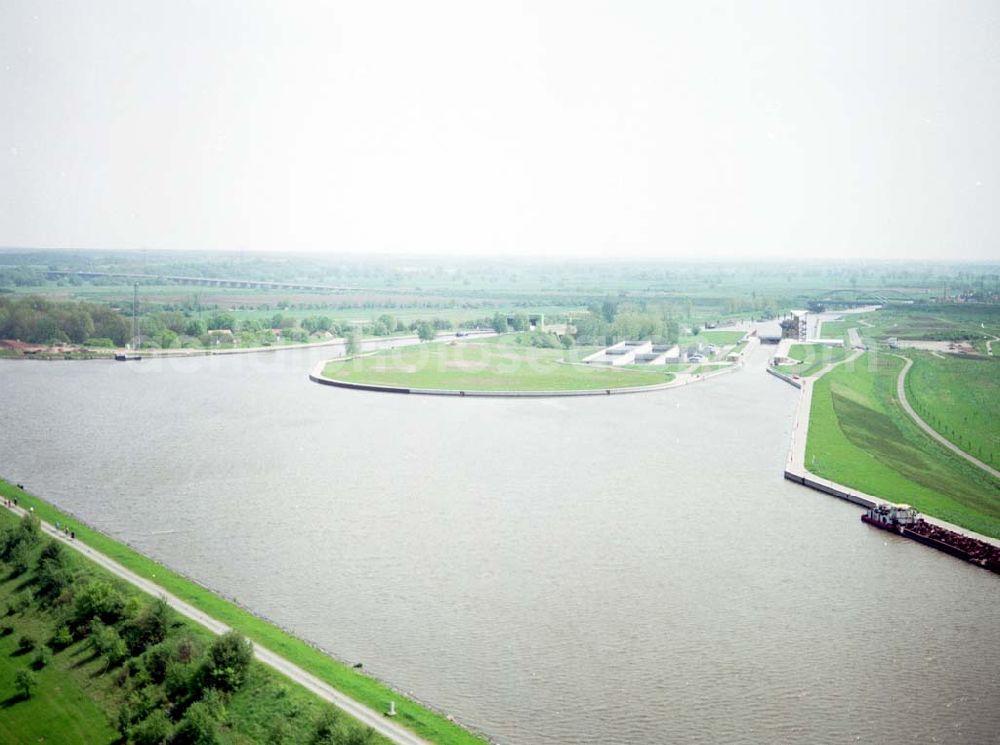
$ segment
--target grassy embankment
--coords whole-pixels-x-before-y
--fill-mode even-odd
[[[247,656],[229,659],[232,666],[222,674],[212,661],[211,648],[226,641],[147,596],[75,552],[25,528],[24,520],[0,509],[0,549],[9,561],[0,563],[0,607],[6,610],[0,622],[0,739],[5,743],[53,742],[72,743],[160,742],[229,745],[253,742],[296,743],[309,741],[330,705]],[[348,744],[387,742],[338,712],[336,734],[329,742]],[[17,679],[27,673],[36,684],[28,697],[18,688]]]
[[[819,338],[826,339],[842,339],[847,335],[847,331],[850,326],[855,326],[858,324],[850,324],[846,321],[822,321],[820,325],[819,334]]]
[[[746,335],[746,331],[730,330],[701,330],[699,334],[692,336],[688,335],[682,336],[679,342],[683,350],[685,346],[697,343],[709,344],[720,346],[735,345]]]
[[[891,501],[911,503],[920,511],[993,537],[1000,537],[1000,482],[940,445],[918,428],[900,406],[896,398],[896,384],[903,362],[896,357],[867,353],[850,366],[840,366],[818,380],[814,386],[806,455],[806,467],[818,475]]]
[[[915,361],[907,376],[906,383],[907,398],[920,416],[937,431],[962,449],[996,468],[1000,467],[1000,357],[973,358],[947,355],[938,356],[909,349],[905,355]]]
[[[22,507],[33,507],[42,520],[72,526],[77,538],[141,576],[155,582],[168,591],[316,676],[335,688],[378,711],[384,711],[389,700],[396,701],[397,721],[431,742],[460,745],[483,744],[482,739],[442,716],[404,697],[398,693],[286,632],[258,618],[244,609],[128,547],[89,527],[39,498],[0,479],[0,496],[17,497]]]
[[[588,349],[569,350],[533,347],[526,344],[517,344],[515,334],[505,336],[453,344],[431,343],[386,350],[373,355],[329,363],[323,372],[328,377],[351,382],[412,388],[482,391],[548,391],[634,387],[664,383],[673,377],[661,367],[646,367],[640,370],[565,364],[561,361],[578,361],[594,350]]]
[[[901,340],[933,340],[948,341],[967,340],[981,353],[985,354],[985,340],[1000,335],[1000,305],[948,304],[944,305],[906,306],[891,306],[859,317],[872,325],[862,329],[864,336],[881,342],[890,337],[895,337]]]
[[[780,372],[797,375],[804,377],[815,374],[826,365],[842,361],[848,356],[850,350],[843,347],[831,347],[823,345],[809,344],[793,344],[789,350],[789,357],[800,361],[798,365],[783,366],[778,368]]]

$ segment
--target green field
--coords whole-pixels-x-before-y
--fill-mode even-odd
[[[376,710],[385,710],[388,700],[396,701],[397,714],[396,721],[434,743],[453,743],[457,745],[483,744],[484,740],[441,715],[418,704],[284,631],[275,627],[242,608],[73,518],[61,512],[43,500],[0,479],[0,496],[17,497],[22,507],[32,507],[41,519],[51,523],[61,522],[75,530],[77,538],[141,576],[154,581],[168,591],[316,676],[335,688]]]
[[[890,501],[911,503],[920,511],[993,537],[1000,537],[1000,482],[940,445],[919,429],[900,407],[895,397],[896,383],[903,362],[896,357],[867,353],[850,366],[839,366],[818,380],[814,386],[806,455],[806,467],[818,475]]]
[[[43,669],[33,672],[38,684],[38,690],[27,700],[20,699],[14,684],[16,672],[29,666],[31,655],[18,653],[18,639],[23,633],[42,639],[49,631],[40,619],[23,613],[5,619],[4,624],[13,627],[14,632],[0,636],[0,742],[16,745],[43,742],[78,743],[82,745],[115,743],[119,736],[111,725],[109,715],[91,697],[90,692],[94,685],[89,676],[99,671],[100,661],[94,661],[89,666],[76,667],[72,648],[53,656],[53,661]],[[0,584],[0,602],[6,607],[13,590],[19,583],[6,577]],[[6,526],[14,521],[0,518],[0,526]]]
[[[714,330],[701,330],[698,335],[690,336],[683,336],[680,341],[682,348],[687,345],[697,343],[709,344],[720,346],[732,345],[736,344],[746,335],[746,331]]]
[[[815,374],[825,366],[829,364],[839,362],[846,358],[851,351],[843,347],[831,347],[823,345],[809,344],[795,344],[790,347],[789,358],[800,360],[800,364],[792,366],[781,366],[780,371],[784,373],[797,375],[805,377]]]
[[[324,371],[324,376],[350,382],[410,388],[480,391],[547,391],[604,389],[643,386],[667,382],[672,377],[660,367],[642,369],[617,369],[563,363],[581,359],[595,350],[589,348],[568,350],[533,347],[516,343],[517,335],[505,335],[501,337],[455,343],[436,342],[386,350],[373,355],[329,362]]]
[[[906,378],[907,398],[920,416],[938,432],[970,454],[1000,469],[1000,358],[994,357],[976,358],[947,355],[940,356],[908,349],[906,355],[915,361]]]
[[[878,340],[883,340],[889,337],[912,340],[954,340],[967,339],[979,344],[987,338],[1000,335],[1000,305],[951,304],[945,305],[897,306],[885,308],[859,317],[870,323],[871,327],[861,327],[862,335]]]
[[[820,326],[819,337],[823,339],[842,339],[846,336],[849,326],[857,326],[857,323],[849,323],[846,321],[823,321]]]

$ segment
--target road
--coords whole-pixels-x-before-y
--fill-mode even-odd
[[[426,741],[382,714],[348,697],[306,671],[266,648],[254,643],[254,655],[259,660],[371,728],[392,742],[402,745],[429,745]],[[198,623],[216,634],[223,634],[229,631],[229,627],[168,592],[158,585],[132,572],[108,557],[85,544],[69,538],[48,523],[41,522],[44,533],[70,547],[103,568],[150,595],[163,598],[168,605],[182,615]],[[11,512],[22,515],[27,511],[19,507],[10,507]]]
[[[960,448],[937,432],[918,415],[907,400],[905,390],[905,378],[914,361],[901,355],[893,355],[905,361],[904,366],[897,379],[897,396],[903,408],[913,421],[931,437],[955,453],[996,478],[1000,479],[1000,472]]]

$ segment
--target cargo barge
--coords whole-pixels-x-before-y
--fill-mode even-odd
[[[882,503],[870,508],[861,518],[863,522],[914,540],[922,544],[939,550],[994,572],[1000,574],[1000,548],[990,544],[926,522],[910,505]]]

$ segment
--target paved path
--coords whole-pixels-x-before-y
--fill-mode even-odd
[[[254,654],[256,658],[368,726],[392,742],[402,745],[429,745],[426,741],[381,714],[341,693],[316,677],[264,647],[254,642]],[[217,634],[226,633],[231,628],[171,594],[158,585],[134,573],[86,544],[69,538],[48,523],[42,522],[43,532],[75,550],[103,568],[130,583],[149,595],[163,598],[173,609]],[[11,511],[22,516],[26,511],[19,507],[10,507]]]
[[[904,366],[897,379],[897,395],[901,405],[914,422],[931,437],[955,453],[996,478],[1000,479],[1000,471],[983,462],[960,448],[939,433],[924,421],[915,411],[907,400],[905,390],[905,378],[913,363],[912,359],[899,355],[893,355],[905,361]]]

